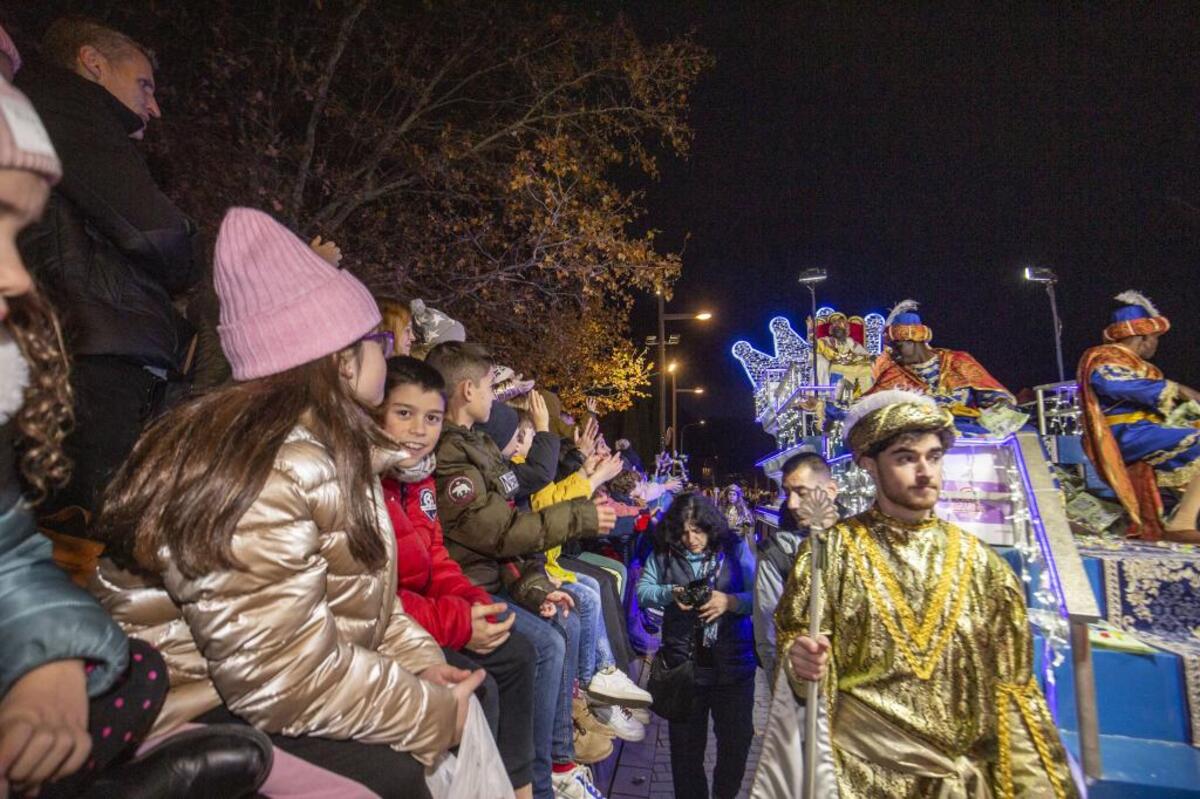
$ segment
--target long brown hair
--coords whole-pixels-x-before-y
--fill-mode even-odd
[[[301,421],[327,450],[335,465],[337,482],[347,515],[348,546],[352,555],[371,572],[385,565],[386,555],[372,499],[375,481],[371,460],[372,445],[387,446],[385,438],[339,376],[338,361],[344,351],[272,376],[227,386],[183,405],[147,428],[106,491],[96,530],[119,565],[161,571],[160,551],[165,547],[182,574],[192,578],[217,570],[240,567],[230,547],[237,524],[261,493],[287,435]]]
[[[20,469],[33,505],[40,503],[52,489],[64,485],[70,477],[71,463],[63,452],[63,442],[73,423],[73,397],[68,378],[69,366],[58,321],[52,308],[36,290],[26,295],[9,300],[9,315],[5,325],[29,366],[30,378],[22,406],[16,415]]]

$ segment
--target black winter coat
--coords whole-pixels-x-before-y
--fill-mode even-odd
[[[37,109],[63,165],[64,177],[53,191],[42,221],[26,230],[19,242],[24,259],[63,317],[68,346],[72,356],[115,356],[136,364],[177,372],[182,366],[194,331],[173,306],[171,301],[201,279],[203,258],[196,225],[159,190],[131,134],[143,126],[143,121],[102,87],[64,69],[40,64],[23,68],[18,83]]]

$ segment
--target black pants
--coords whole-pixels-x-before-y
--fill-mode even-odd
[[[130,660],[128,668],[105,693],[90,699],[88,709],[88,732],[93,744],[89,759],[78,772],[57,782],[44,785],[39,795],[47,799],[62,799],[79,794],[100,774],[110,767],[118,766],[130,759],[147,735],[162,707],[169,685],[165,662],[157,650],[139,639],[129,639]]]
[[[600,586],[601,594],[601,606],[606,630],[617,667],[623,671],[628,671],[630,663],[634,656],[625,622],[625,604],[616,586],[616,578],[608,570],[589,562],[575,557],[562,557],[559,562],[565,569],[578,572],[596,579]]]
[[[447,662],[459,668],[471,669],[484,668],[489,674],[477,693],[495,737],[498,749],[513,787],[517,788],[531,783],[534,756],[533,733],[533,690],[536,653],[528,639],[514,631],[508,640],[493,652],[485,656],[465,651],[444,650]]]
[[[675,797],[710,797],[705,771],[704,755],[707,744],[709,716],[711,712],[717,744],[717,756],[711,796],[715,799],[734,799],[740,790],[752,739],[755,683],[752,677],[729,685],[697,685],[693,696],[692,715],[687,722],[669,722],[670,754]]]
[[[94,513],[101,494],[108,481],[129,455],[145,424],[166,407],[168,384],[137,365],[112,357],[79,357],[72,365],[70,379],[75,396],[75,426],[64,442],[64,451],[74,464],[69,483],[54,493],[40,510],[41,516],[74,506]],[[76,535],[80,530],[61,530]]]
[[[292,737],[272,733],[270,739],[275,747],[307,762],[353,781],[376,793],[382,799],[429,799],[430,795],[425,781],[424,766],[409,753],[396,751],[384,744],[370,744],[348,740],[337,740],[308,736]],[[192,720],[201,724],[246,724],[243,720],[231,713],[224,705]]]

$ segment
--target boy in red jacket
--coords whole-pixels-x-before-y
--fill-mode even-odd
[[[387,433],[422,461],[414,468],[390,473],[382,482],[386,503],[396,537],[397,591],[405,612],[421,624],[444,649],[448,662],[461,668],[484,668],[490,676],[485,684],[484,704],[490,718],[497,718],[496,741],[518,799],[531,797],[532,764],[534,756],[532,716],[535,652],[527,639],[512,629],[515,616],[497,622],[496,617],[507,610],[506,603],[495,603],[487,592],[473,585],[446,551],[437,512],[433,451],[441,432],[445,408],[445,384],[437,370],[411,357],[389,358],[382,424]]]

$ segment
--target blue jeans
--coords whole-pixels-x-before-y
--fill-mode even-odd
[[[533,644],[536,656],[533,708],[534,764],[533,773],[533,794],[540,799],[552,799],[551,762],[570,762],[574,759],[572,711],[573,678],[578,668],[579,623],[577,614],[573,613],[567,618],[545,619],[520,607],[506,595],[494,596],[495,601],[506,602],[517,619],[513,627]]]
[[[601,595],[599,583],[592,576],[576,573],[577,583],[564,582],[561,588],[574,598],[580,625],[580,652],[578,668],[578,676],[581,689],[586,689],[597,671],[615,665],[615,660],[608,637],[601,606]]]

